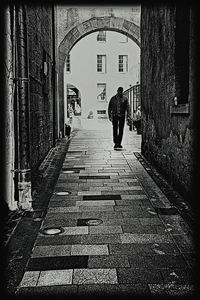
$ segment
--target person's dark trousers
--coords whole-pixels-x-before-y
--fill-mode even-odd
[[[137,132],[137,134],[141,134],[141,120],[137,120],[136,122],[135,120],[135,125]]]
[[[113,116],[113,122],[112,120],[113,128],[113,141],[116,146],[122,145],[121,144],[122,139],[123,135],[123,132],[125,120],[125,116],[121,117],[115,116]]]

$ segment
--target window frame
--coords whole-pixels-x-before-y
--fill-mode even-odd
[[[71,58],[69,53],[66,58],[66,72],[69,73],[71,72]]]
[[[106,42],[106,31],[102,30],[99,30],[97,36],[97,42]]]
[[[118,72],[121,73],[127,73],[128,71],[128,55],[121,54],[119,55],[118,56]],[[126,61],[124,61],[124,58],[126,58]],[[122,61],[121,59],[122,57]]]
[[[123,34],[122,34],[124,39],[126,40],[121,40],[118,42],[123,43],[128,43],[128,36],[127,36]]]
[[[106,94],[107,90],[107,84],[105,83],[97,83],[97,101],[100,102],[106,102],[107,100],[107,92]],[[104,91],[105,88],[105,95],[104,99],[99,99],[99,97],[101,93],[102,94]],[[100,94],[98,94],[98,88],[99,90],[101,86],[102,88],[102,92],[100,92]]]
[[[106,73],[106,55],[104,54],[97,54],[97,73]],[[105,57],[105,61],[103,64],[103,57]]]

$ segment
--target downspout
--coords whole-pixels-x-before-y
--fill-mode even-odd
[[[14,163],[14,151],[15,147],[14,138],[14,102],[15,84],[13,83],[14,69],[14,61],[15,43],[14,34],[15,30],[14,25],[14,18],[15,18],[13,6],[9,6],[5,11],[5,34],[6,40],[5,63],[6,67],[5,76],[6,79],[5,84],[5,117],[6,121],[5,132],[5,165],[6,165],[5,169],[5,173],[6,193],[5,197],[9,210],[13,211],[17,209],[17,200],[15,196],[14,174],[13,169],[15,168]]]
[[[56,143],[56,66],[55,49],[55,17],[54,8],[54,4],[52,4],[52,39],[53,61],[52,72],[53,90],[53,147],[55,147]]]
[[[28,62],[28,53],[26,21],[25,9],[23,5],[16,5],[16,35],[17,57],[17,76],[16,80],[18,95],[19,117],[19,169],[17,170],[18,174],[18,182],[19,200],[18,207],[23,210],[33,211],[32,210],[31,179],[30,158],[30,130],[29,123],[30,125],[29,114],[29,95]]]

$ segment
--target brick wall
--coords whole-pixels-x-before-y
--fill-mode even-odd
[[[53,94],[51,81],[52,77],[52,18],[51,7],[36,5],[38,6],[27,6],[27,22],[28,40],[29,56],[30,102],[30,111],[31,151],[31,168],[34,172],[35,169],[44,158],[47,153],[52,146],[53,142]],[[47,68],[47,73],[45,73],[44,66],[44,62],[46,62]]]
[[[171,184],[183,195],[189,197],[191,191],[192,177],[193,172],[192,169],[192,136],[193,132],[192,123],[192,101],[193,103],[192,92],[193,85],[192,78],[193,72],[190,58],[190,78],[189,83],[190,89],[187,101],[190,107],[189,111],[185,110],[181,114],[179,105],[174,108],[174,98],[177,94],[175,83],[176,79],[175,60],[175,50],[178,45],[176,45],[175,31],[176,19],[175,17],[176,11],[174,7],[155,7],[142,7],[141,14],[141,95],[143,122],[142,145],[142,154],[164,174]],[[174,114],[175,108],[177,112]]]

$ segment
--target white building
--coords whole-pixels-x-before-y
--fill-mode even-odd
[[[108,103],[110,99],[116,92],[118,87],[122,86],[125,90],[140,81],[140,50],[139,46],[126,36],[120,33],[112,31],[99,31],[88,35],[79,41],[72,49],[66,61],[65,66],[65,109],[66,111],[71,97],[69,94],[73,94],[73,90],[68,88],[75,86],[75,103],[78,96],[80,99],[82,117],[87,118],[91,110],[94,117],[101,117],[107,115]],[[65,121],[67,116],[65,111]]]

